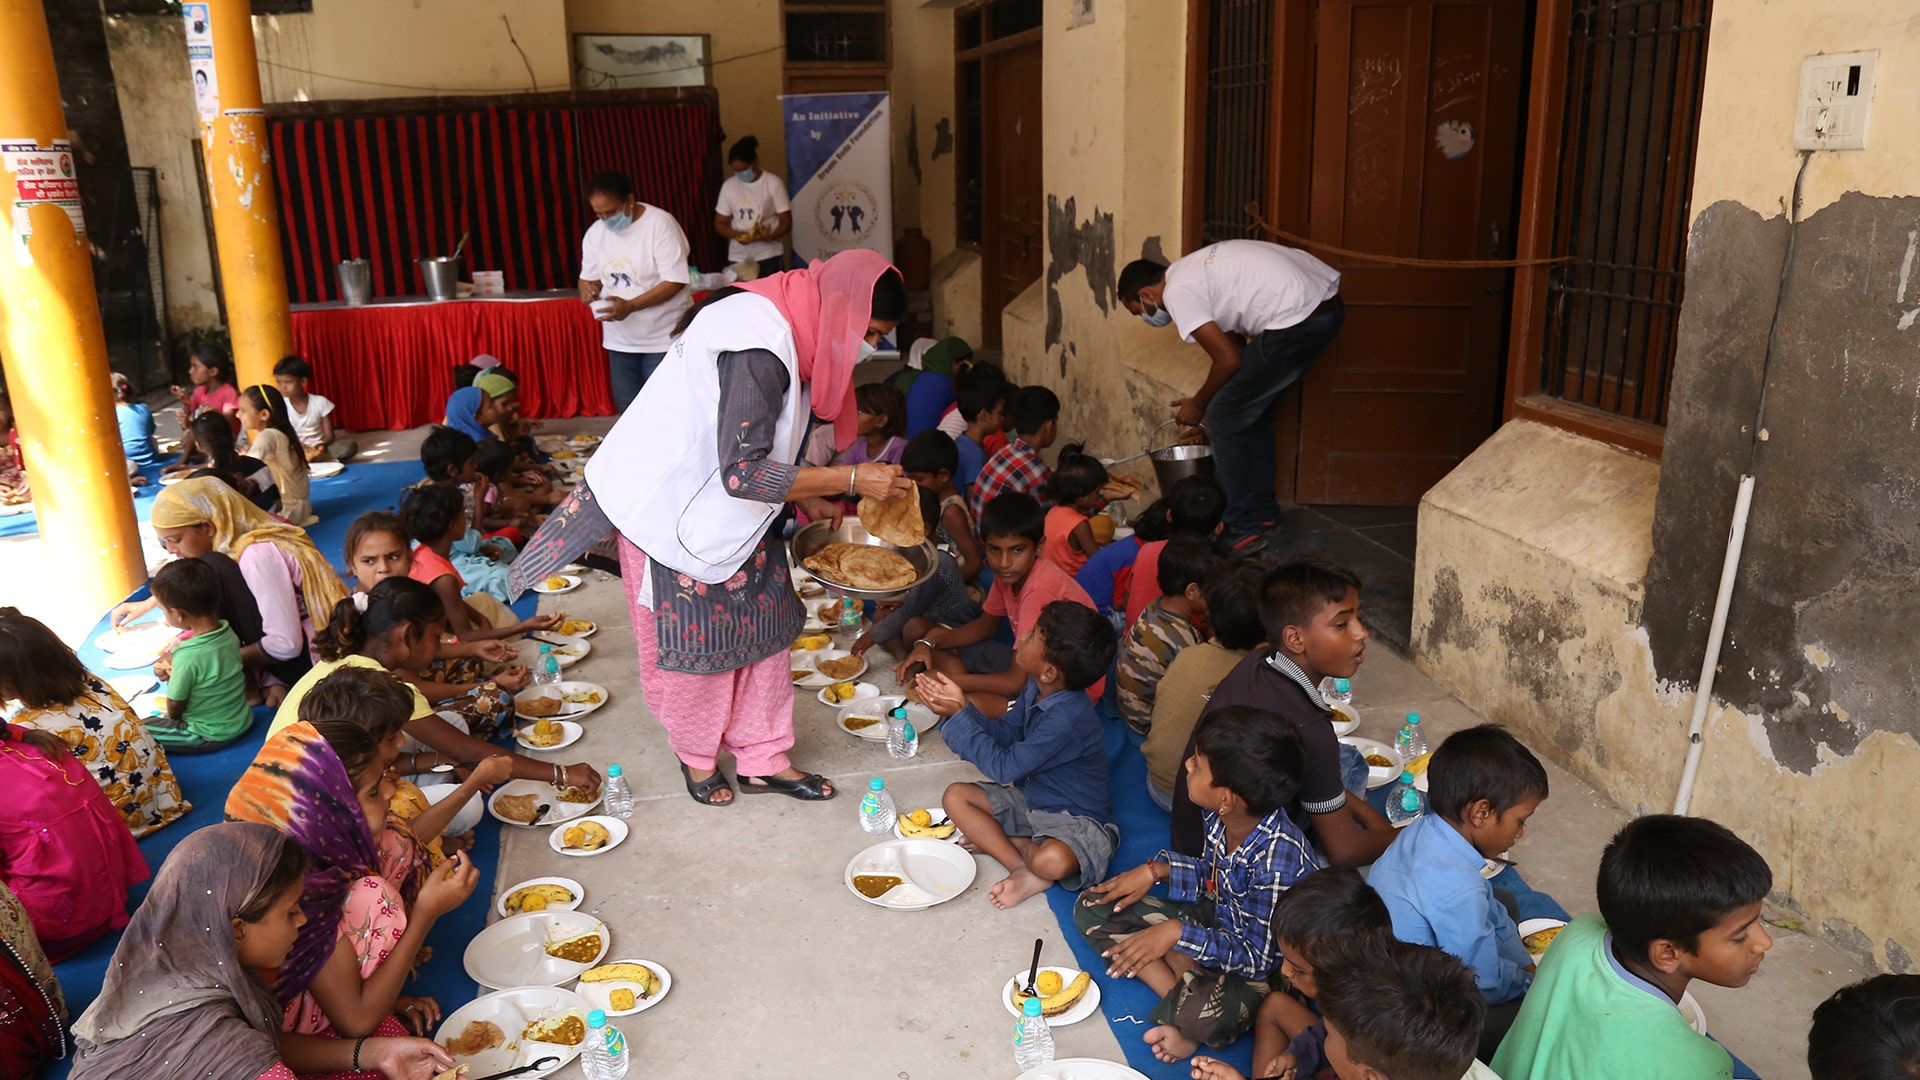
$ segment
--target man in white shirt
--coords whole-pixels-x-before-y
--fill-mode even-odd
[[[588,186],[588,200],[597,219],[585,232],[579,288],[582,301],[590,304],[603,327],[603,346],[608,352],[612,395],[617,412],[624,412],[664,357],[679,318],[690,308],[689,242],[679,224],[666,210],[636,200],[629,177],[612,171],[596,174]]]
[[[756,262],[759,277],[785,270],[783,239],[790,233],[792,215],[785,184],[781,178],[758,168],[757,138],[750,135],[738,140],[729,151],[729,165],[733,174],[723,183],[715,209],[715,230],[729,241],[729,261],[734,264]]]
[[[1339,272],[1305,252],[1260,240],[1228,240],[1205,247],[1166,266],[1143,258],[1124,267],[1116,289],[1126,309],[1156,327],[1175,324],[1183,340],[1203,346],[1212,364],[1200,390],[1175,402],[1179,422],[1206,427],[1211,438],[1218,477],[1228,498],[1224,534],[1239,550],[1249,550],[1278,519],[1279,507],[1274,491],[1276,464],[1274,421],[1280,399],[1303,375],[1338,333],[1344,318]]]

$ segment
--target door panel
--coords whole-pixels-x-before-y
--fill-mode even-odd
[[[1509,249],[1526,0],[1320,0],[1310,233],[1319,242],[1366,253],[1432,259],[1502,258]],[[1343,274],[1345,329],[1304,379],[1297,497],[1300,502],[1411,505],[1492,431],[1496,423],[1508,270],[1397,268],[1323,253]]]
[[[1041,275],[1044,222],[1041,143],[1041,45],[1037,42],[995,53],[985,57],[983,177],[984,197],[982,302],[984,347],[1000,347],[1002,309]]]

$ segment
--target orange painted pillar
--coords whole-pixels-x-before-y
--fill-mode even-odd
[[[207,186],[238,386],[273,383],[272,367],[293,349],[275,186],[269,162],[266,125],[248,0],[199,0],[183,4],[191,72],[202,128]]]
[[[82,611],[103,613],[147,580],[109,379],[109,369],[74,167],[42,0],[0,0],[0,348],[50,574],[64,583],[65,594]]]

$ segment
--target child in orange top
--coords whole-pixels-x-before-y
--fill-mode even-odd
[[[1101,545],[1094,533],[1088,518],[1105,504],[1102,488],[1108,483],[1107,469],[1099,460],[1084,453],[1082,444],[1070,444],[1063,449],[1047,486],[1054,505],[1047,513],[1043,555],[1070,575],[1075,574]]]
[[[462,640],[483,640],[515,637],[531,631],[549,629],[558,622],[558,615],[538,615],[522,622],[506,606],[483,592],[464,597],[465,581],[448,557],[453,538],[465,534],[464,505],[459,491],[431,483],[409,490],[402,499],[399,516],[373,511],[356,520],[349,532],[347,544],[350,569],[359,577],[362,588],[367,590],[383,576],[407,576],[435,590],[446,609],[449,631]],[[405,552],[405,566],[392,567]],[[409,539],[419,543],[409,551]]]

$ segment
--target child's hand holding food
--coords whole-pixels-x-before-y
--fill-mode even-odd
[[[556,613],[550,613],[533,616],[521,622],[514,628],[514,632],[521,633],[551,630],[561,622],[564,616]]]
[[[524,665],[514,665],[502,671],[493,677],[493,681],[503,689],[510,691],[518,691],[525,688],[529,683],[529,671]]]
[[[416,909],[437,917],[451,911],[465,901],[474,890],[479,879],[479,872],[464,852],[455,855],[430,874],[421,888],[415,903]]]
[[[495,787],[512,778],[514,766],[514,758],[509,754],[502,753],[487,756],[472,770],[466,781],[483,793],[490,792]]]

